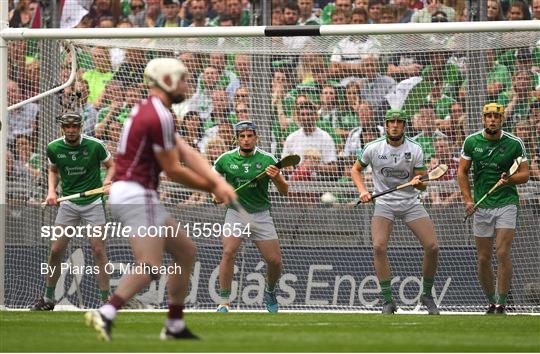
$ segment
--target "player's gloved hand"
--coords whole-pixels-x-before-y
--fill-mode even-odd
[[[280,169],[273,165],[271,165],[266,168],[266,173],[270,178],[274,178],[280,173]]]
[[[215,185],[214,189],[212,190],[212,194],[214,195],[216,202],[221,203],[229,204],[233,201],[237,200],[237,196],[232,186],[226,182],[224,178],[220,178]]]
[[[372,196],[370,192],[365,192],[360,194],[360,200],[362,203],[366,203],[371,201],[372,200]]]
[[[475,211],[474,207],[474,203],[472,201],[470,202],[465,202],[465,211],[467,215],[472,215]]]
[[[57,199],[58,197],[56,193],[49,193],[46,198],[46,201],[45,201],[47,205],[56,205],[58,204]]]

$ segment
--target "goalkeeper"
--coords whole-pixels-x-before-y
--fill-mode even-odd
[[[268,311],[274,313],[278,311],[278,305],[275,293],[275,287],[281,273],[282,264],[280,247],[278,238],[270,212],[270,206],[268,193],[269,179],[265,178],[254,183],[248,185],[237,191],[240,203],[250,214],[259,227],[255,230],[250,229],[250,225],[246,225],[237,211],[230,208],[226,211],[224,230],[231,227],[233,235],[224,234],[222,238],[223,252],[219,270],[220,296],[221,300],[217,312],[225,313],[229,311],[229,306],[235,258],[244,236],[251,237],[259,250],[267,265],[267,279],[264,294],[264,301]],[[288,195],[288,186],[279,169],[274,164],[278,162],[274,156],[256,147],[257,139],[256,126],[250,121],[241,121],[234,126],[238,147],[221,155],[216,161],[214,167],[233,187],[237,188],[265,171],[277,188],[281,195]]]
[[[371,225],[375,270],[384,298],[382,314],[392,314],[398,309],[392,297],[390,266],[387,253],[388,242],[396,216],[402,218],[407,226],[419,240],[424,249],[422,294],[420,300],[427,308],[429,314],[438,315],[439,311],[431,294],[437,267],[438,255],[439,250],[433,223],[419,200],[417,191],[412,188],[406,188],[377,198]],[[406,182],[413,176],[411,182],[416,190],[426,190],[426,184],[419,180],[427,172],[424,163],[424,156],[421,146],[404,135],[407,119],[404,111],[395,109],[387,111],[385,124],[386,136],[375,140],[365,145],[351,171],[352,178],[360,194],[360,200],[365,203],[372,200],[371,195],[367,190],[363,180],[362,170],[371,165],[375,192],[381,192]]]
[[[470,215],[474,212],[473,231],[475,236],[478,256],[477,262],[479,280],[489,304],[486,314],[505,314],[507,297],[510,287],[512,275],[511,247],[515,234],[519,201],[516,185],[526,183],[529,177],[529,169],[524,145],[520,138],[506,132],[501,129],[504,119],[504,106],[496,103],[488,103],[483,108],[483,119],[484,129],[467,137],[464,142],[458,172],[458,181],[465,205],[466,213]],[[486,199],[475,213],[474,204],[483,197],[499,180],[503,185]],[[492,253],[494,240],[496,245],[497,267],[497,298],[495,294],[495,282],[492,265]],[[524,157],[515,174],[508,178],[504,175],[517,157]],[[473,165],[474,203],[471,193],[468,174]]]
[[[65,113],[59,119],[64,136],[49,143],[47,147],[47,155],[49,163],[48,172],[48,194],[46,200],[47,205],[57,205],[57,198],[56,187],[61,180],[62,195],[70,195],[101,187],[102,185],[100,170],[102,163],[107,169],[107,174],[104,180],[105,185],[110,183],[113,173],[113,162],[110,154],[103,142],[95,138],[81,134],[83,121],[82,117],[75,113]],[[61,202],[55,222],[55,226],[78,226],[83,222],[93,226],[102,226],[106,222],[103,202],[100,195],[94,195]],[[47,275],[45,294],[30,308],[34,311],[52,311],[55,306],[54,294],[56,285],[60,275],[60,264],[70,240],[68,236],[61,236],[52,242],[51,250],[48,260],[48,269],[53,270]],[[99,270],[95,275],[100,291],[101,302],[107,301],[109,294],[109,278],[104,268],[108,261],[103,239],[89,235],[82,235],[90,237],[90,242],[94,258]]]

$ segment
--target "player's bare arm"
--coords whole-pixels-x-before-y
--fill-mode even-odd
[[[114,175],[115,170],[114,167],[114,163],[112,157],[107,160],[108,161],[103,162],[103,166],[107,169],[107,173],[104,179],[103,184],[106,188],[105,187],[105,192],[107,193],[112,182],[112,179]]]
[[[48,170],[48,194],[46,199],[46,203],[49,205],[56,205],[58,196],[56,192],[56,188],[60,180],[59,175],[59,173],[57,167],[53,165],[49,165]]]
[[[209,184],[213,185],[212,193],[221,201],[229,203],[237,198],[233,188],[225,180],[225,179],[212,169],[208,162],[194,149],[190,146],[181,138],[177,135],[176,142],[180,160],[185,163],[188,167],[201,177],[206,179]]]
[[[423,191],[427,189],[427,183],[420,181],[421,177],[427,174],[427,170],[425,169],[414,169],[413,174],[414,172],[414,176],[410,183],[411,183],[412,186],[418,190],[419,190]]]
[[[474,211],[474,206],[469,179],[469,171],[472,164],[472,160],[467,160],[463,158],[460,158],[457,177],[459,187],[461,191],[465,205],[465,210],[468,215],[471,215]]]
[[[509,184],[516,185],[522,184],[528,182],[530,174],[529,166],[527,161],[523,161],[519,166],[518,171],[514,174],[508,178],[503,178],[503,176],[500,177],[502,181],[498,181],[503,185]]]
[[[367,189],[364,183],[362,173],[362,168],[361,164],[357,160],[353,166],[351,172],[351,176],[354,183],[360,195],[360,200],[364,203],[371,201],[371,194]]]
[[[267,174],[272,180],[278,190],[280,194],[286,196],[288,193],[288,185],[284,178],[280,173],[280,169],[273,165],[271,165],[266,168],[266,172]]]
[[[176,149],[169,149],[155,152],[153,152],[160,166],[168,177],[175,182],[182,184],[188,187],[210,192],[214,189],[214,184],[194,172],[189,168],[181,166],[179,162],[178,153]]]

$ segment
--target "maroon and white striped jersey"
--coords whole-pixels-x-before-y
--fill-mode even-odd
[[[134,107],[125,123],[120,138],[115,163],[115,174],[114,181],[133,181],[141,184],[144,188],[156,190],[159,182],[159,175],[162,170],[153,152],[172,149],[176,147],[174,118],[158,97],[150,96]]]

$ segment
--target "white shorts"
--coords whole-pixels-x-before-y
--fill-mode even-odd
[[[102,198],[99,198],[92,203],[80,205],[68,201],[61,202],[55,221],[55,225],[77,226],[80,225],[87,225],[96,226],[105,224],[106,220]]]
[[[393,205],[391,206],[387,204],[377,203],[376,202],[374,211],[373,216],[380,216],[395,222],[395,217],[402,218],[406,222],[408,222],[425,217],[429,217],[429,215],[421,204],[413,204]]]
[[[248,214],[257,224],[256,228],[250,225],[249,228],[250,234],[242,233],[240,237],[246,238],[257,241],[274,240],[278,239],[277,233],[269,210],[261,212]],[[236,210],[229,208],[226,213],[224,227],[235,228],[237,227],[243,231],[246,230],[247,224],[241,216]]]
[[[155,190],[147,189],[138,183],[130,181],[119,181],[113,183],[110,190],[110,199],[112,217],[122,223],[122,226],[130,226],[132,230],[136,230],[140,227],[147,227],[151,226],[164,225],[169,215],[164,206],[160,203],[158,194]]]
[[[515,229],[517,222],[517,205],[508,205],[501,208],[493,208],[489,209],[485,208],[480,208],[475,212],[473,222],[473,232],[476,237],[495,237],[495,229]]]

